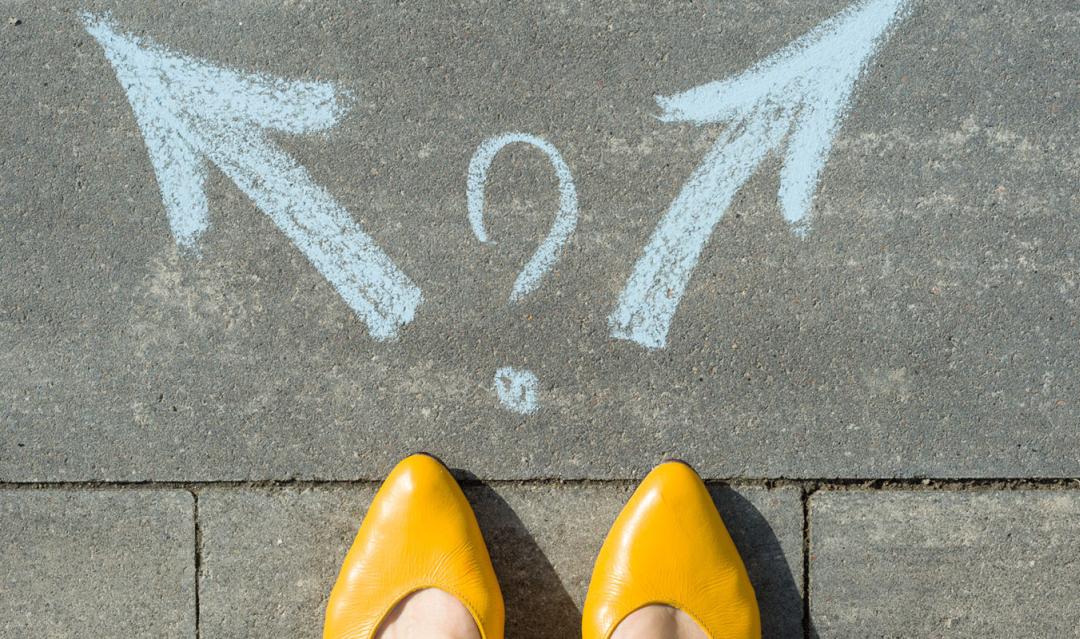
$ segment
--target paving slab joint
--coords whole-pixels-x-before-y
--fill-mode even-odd
[[[804,639],[817,639],[817,634],[814,629],[811,614],[811,595],[810,546],[811,538],[810,501],[813,495],[820,489],[820,485],[816,483],[810,483],[803,486],[801,493],[802,519],[802,565],[803,617],[802,622]]]
[[[203,546],[202,533],[199,510],[199,492],[195,490],[188,490],[193,499],[194,548],[193,558],[194,564],[194,597],[195,635],[196,639],[200,639],[201,631],[200,616],[201,612],[200,595]]]
[[[809,478],[703,477],[706,484],[729,486],[733,488],[758,487],[773,489],[792,487],[811,492],[819,490],[1004,490],[1080,490],[1080,477],[1027,477],[963,478]],[[287,490],[344,487],[378,487],[383,479],[297,479],[275,480],[260,479],[256,480],[147,480],[5,481],[0,481],[0,489],[8,489],[151,490],[174,489],[187,491],[195,494],[204,489],[236,489]],[[457,478],[464,487],[486,485],[499,487],[526,486],[557,486],[574,487],[636,485],[640,478],[564,479],[547,477],[520,479],[485,479],[470,476]]]

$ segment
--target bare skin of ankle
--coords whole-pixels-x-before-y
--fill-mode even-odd
[[[689,615],[672,607],[664,605],[649,605],[635,611],[626,617],[617,627],[611,639],[708,639],[708,636]]]
[[[480,639],[480,633],[470,613],[458,599],[442,590],[434,589],[424,589],[411,594],[401,601],[386,618],[375,635],[375,639]]]

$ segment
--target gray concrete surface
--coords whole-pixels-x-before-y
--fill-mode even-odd
[[[173,490],[0,490],[0,637],[14,639],[30,637],[53,639],[84,637],[159,637],[163,639],[195,637],[196,605],[194,497],[189,492]]]
[[[792,235],[776,203],[781,159],[772,155],[739,192],[698,262],[662,350],[613,338],[607,321],[639,255],[665,210],[725,128],[661,123],[654,99],[738,74],[856,0],[659,3],[646,0],[495,2],[189,2],[7,0],[0,4],[0,403],[0,637],[317,637],[326,594],[377,481],[406,453],[427,449],[463,471],[506,592],[511,637],[574,637],[593,555],[635,480],[661,458],[683,457],[710,478],[733,478],[738,488],[713,490],[760,594],[766,637],[1077,637],[1078,518],[1080,479],[1078,273],[1080,254],[1080,5],[1072,0],[920,1],[867,67],[822,173],[807,238]],[[113,68],[78,16],[109,13],[117,28],[217,66],[293,80],[327,81],[353,100],[337,126],[315,135],[270,134],[422,290],[424,301],[396,341],[378,343],[324,277],[220,169],[210,166],[206,188],[210,223],[195,255],[176,246],[143,133]],[[553,170],[537,151],[513,146],[499,153],[488,178],[485,220],[495,245],[478,243],[465,216],[469,158],[484,139],[513,130],[541,136],[561,151],[577,185],[580,221],[553,272],[519,305],[507,300],[515,278],[551,224],[559,200]],[[538,412],[523,417],[500,406],[492,383],[497,368],[529,369],[540,379]],[[857,478],[907,482],[913,492],[880,481],[849,491]]]
[[[721,129],[659,123],[654,99],[741,71],[850,3],[846,0],[677,3],[634,1],[514,3],[149,3],[7,1],[0,29],[0,274],[0,481],[380,478],[403,453],[426,448],[484,478],[634,478],[667,454],[686,458],[712,477],[1067,477],[1080,475],[1080,371],[1076,358],[1080,97],[1080,5],[1070,1],[921,2],[869,66],[824,171],[814,207],[816,227],[804,241],[786,231],[776,203],[777,160],[751,179],[713,235],[679,310],[666,349],[651,351],[610,337],[606,319],[654,225]],[[210,227],[199,260],[180,252],[172,239],[144,141],[114,71],[76,16],[79,10],[109,11],[118,25],[179,52],[244,71],[333,83],[357,96],[351,112],[325,135],[275,137],[422,288],[426,300],[396,343],[378,343],[292,244],[215,168],[209,174]],[[487,220],[496,246],[479,245],[466,223],[465,182],[467,161],[481,140],[507,130],[543,135],[562,151],[578,185],[582,219],[562,259],[534,295],[512,307],[506,299],[515,276],[550,224],[557,198],[552,172],[539,153],[515,147],[500,154],[489,180]],[[541,410],[523,418],[500,407],[490,387],[501,366],[529,367],[541,380]]]
[[[1075,491],[965,492],[823,492],[813,495],[810,502],[810,596],[812,625],[821,637],[947,637],[951,638],[1042,637],[1080,637],[1080,609],[1076,605],[1076,591],[1080,578],[1080,496]]]
[[[280,489],[208,490],[199,495],[203,557],[200,580],[200,635],[203,639],[246,637],[319,637],[325,603],[340,564],[373,493],[368,487],[303,490]],[[525,639],[579,636],[580,610],[596,553],[606,532],[630,492],[630,485],[498,485],[492,487],[473,484],[467,490],[485,534],[507,604],[507,636]],[[802,638],[802,505],[798,489],[714,488],[715,498],[745,559],[760,599],[766,638]]]

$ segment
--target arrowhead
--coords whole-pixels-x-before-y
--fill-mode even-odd
[[[846,112],[854,86],[863,69],[891,30],[909,12],[910,0],[864,0],[839,13],[744,72],[722,81],[705,84],[672,96],[656,98],[663,111],[660,120],[705,123],[731,122],[733,127],[744,125],[754,117],[786,121],[788,129],[784,165],[781,171],[779,197],[784,218],[799,226],[809,211],[818,178],[830,150],[833,138]]]
[[[117,32],[109,16],[84,13],[81,17],[87,30],[101,45],[127,95],[146,142],[173,233],[178,245],[194,249],[197,238],[208,227],[208,209],[205,192],[207,169],[204,159],[221,139],[251,138],[261,127],[289,133],[302,133],[322,130],[335,125],[347,109],[337,100],[334,86],[328,83],[281,80],[258,74],[241,74],[186,56],[167,51],[134,35]]]

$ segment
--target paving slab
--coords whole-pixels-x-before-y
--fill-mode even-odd
[[[206,490],[199,495],[202,541],[200,628],[203,639],[247,637],[319,638],[326,600],[340,565],[374,491],[372,487],[301,489]],[[612,521],[632,490],[629,485],[601,484],[550,485],[471,485],[466,490],[483,529],[507,604],[507,636],[526,639],[579,636],[580,611],[595,556]],[[760,600],[766,637],[802,638],[802,516],[801,495],[797,489],[713,488],[714,497],[746,562]]]
[[[726,207],[711,201],[682,211],[722,216],[694,264],[662,344],[629,337],[678,296],[678,286],[631,286],[638,265],[669,267],[686,242],[661,240],[656,264],[641,257],[670,205],[706,159],[724,180],[745,168],[731,145],[764,126],[785,127],[798,111],[812,124],[823,111],[709,107],[732,97],[721,90],[696,121],[672,121],[655,99],[734,77],[847,8],[903,7],[899,0],[529,2],[191,2],[164,8],[141,0],[8,0],[0,28],[0,308],[0,480],[379,479],[408,451],[429,449],[485,478],[634,478],[664,456],[683,456],[710,477],[1043,477],[1080,475],[1077,271],[1080,258],[1080,89],[1080,4],[1069,0],[913,3],[867,60],[810,189],[809,230],[786,223],[780,197],[815,158],[786,159],[787,142],[745,145],[749,150],[780,149],[759,159]],[[568,192],[548,148],[516,142],[492,159],[482,215],[469,217],[469,163],[484,142],[510,132],[535,135],[557,151],[574,182],[578,219],[555,216]],[[513,302],[515,283],[554,223],[558,229],[548,271]],[[350,256],[369,245],[338,229],[360,229],[416,290],[379,261],[366,272]],[[837,78],[831,71],[774,93],[784,104]],[[210,76],[249,97],[261,86],[289,87],[243,99],[203,89]],[[356,290],[382,299],[386,322],[373,320]]]
[[[1080,609],[1076,605],[1076,588],[1080,581],[1080,496],[1075,491],[933,492],[818,492],[810,500],[810,586],[811,618],[818,637],[935,637],[991,639],[1011,637],[1080,637]]]
[[[152,637],[193,639],[196,635],[195,548],[194,499],[189,492],[173,490],[94,490],[22,489],[0,491],[0,638]]]

